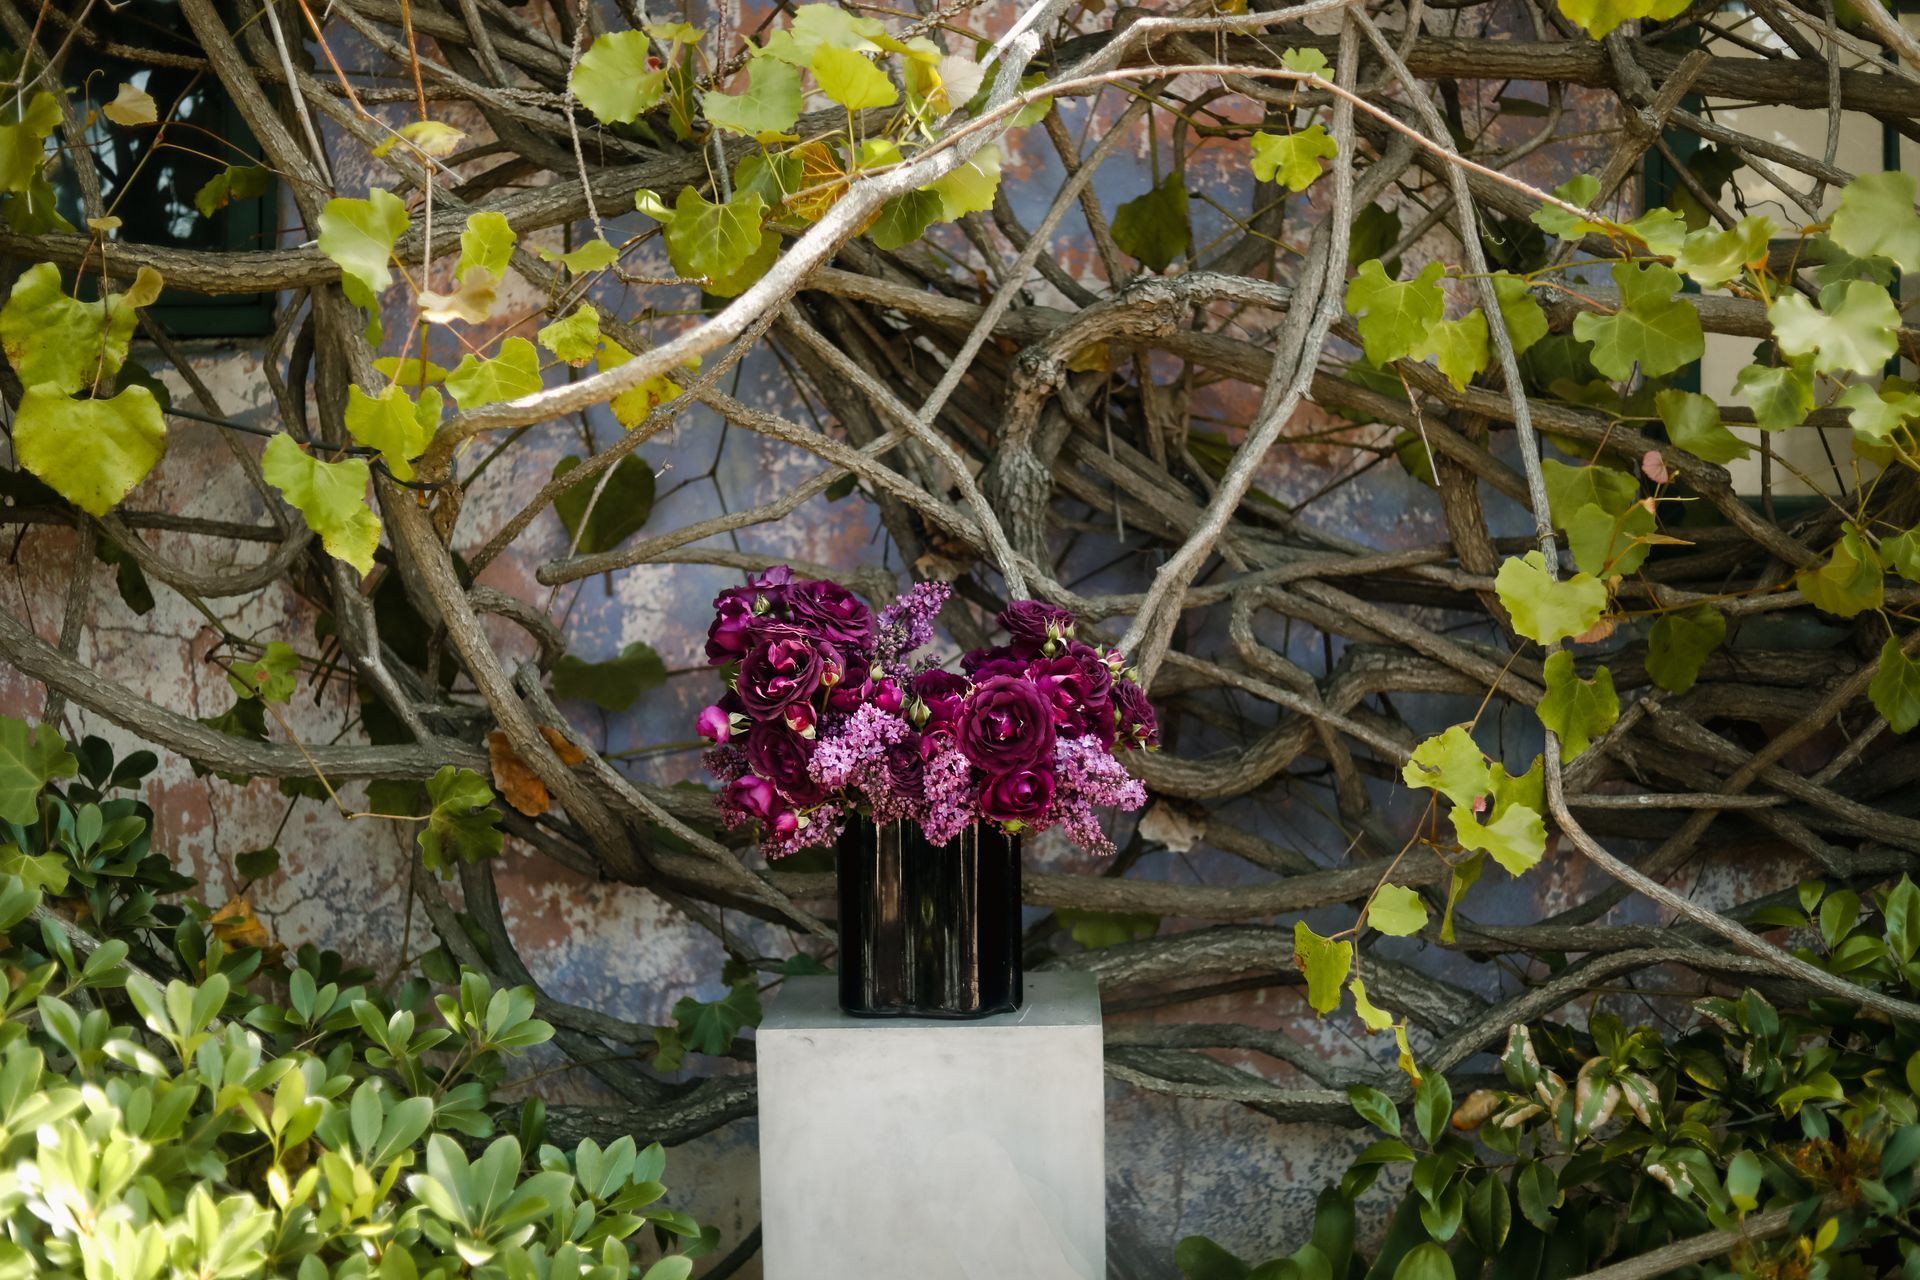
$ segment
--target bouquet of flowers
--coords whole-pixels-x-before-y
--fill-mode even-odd
[[[956,673],[910,656],[933,639],[933,621],[951,590],[944,583],[920,583],[875,615],[847,589],[829,580],[793,580],[790,569],[778,567],[718,596],[707,644],[709,662],[726,670],[729,693],[699,714],[698,732],[715,743],[705,762],[724,785],[720,807],[729,824],[758,821],[769,857],[836,841],[849,815],[865,812],[878,822],[915,820],[932,843],[945,844],[975,821],[990,820],[1012,834],[1058,827],[1078,846],[1098,854],[1114,852],[1098,818],[1101,808],[1138,809],[1147,795],[1114,753],[1158,746],[1157,722],[1145,692],[1126,674],[1118,651],[1101,651],[1076,639],[1072,614],[1036,601],[1016,601],[998,616],[1009,642],[965,654]]]

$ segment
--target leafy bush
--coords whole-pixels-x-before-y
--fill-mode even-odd
[[[1745,1239],[1690,1268],[1645,1272],[1815,1280],[1920,1274],[1920,1028],[1817,995],[1787,1007],[1749,990],[1694,1001],[1692,1026],[1671,1038],[1601,1010],[1583,1031],[1553,1024],[1515,1026],[1500,1061],[1507,1087],[1474,1091],[1456,1109],[1445,1079],[1429,1072],[1414,1090],[1411,1136],[1394,1101],[1371,1088],[1350,1091],[1357,1113],[1386,1134],[1361,1154],[1340,1184],[1321,1195],[1311,1242],[1289,1257],[1252,1268],[1203,1237],[1183,1241],[1177,1258],[1191,1280],[1327,1280],[1355,1276],[1416,1280],[1567,1276],[1725,1230]],[[1911,998],[1920,991],[1920,890],[1905,878],[1868,895],[1811,881],[1799,886],[1797,904],[1766,908],[1754,921],[1804,934],[1803,958],[1872,989]],[[1405,1166],[1411,1184],[1370,1264],[1354,1249],[1355,1200],[1383,1171]]]
[[[197,904],[162,904],[160,895],[192,884],[150,848],[151,812],[129,789],[154,766],[150,755],[117,762],[98,738],[69,751],[53,731],[0,721],[0,735],[27,748],[9,752],[8,818],[0,826],[0,920],[7,982],[0,1018],[0,1280],[65,1277],[93,1280],[332,1278],[500,1277],[504,1280],[626,1280],[642,1270],[634,1257],[641,1232],[688,1245],[646,1266],[643,1280],[682,1280],[710,1241],[687,1216],[660,1206],[664,1152],[624,1137],[604,1149],[589,1139],[569,1153],[543,1143],[540,1105],[522,1107],[519,1134],[493,1136],[487,1105],[512,1056],[552,1037],[527,988],[497,990],[471,970],[438,995],[417,978],[385,996],[331,954],[302,948],[285,974],[284,1005],[248,992],[262,983],[260,947],[228,945]],[[44,903],[49,895],[101,934],[84,933]]]

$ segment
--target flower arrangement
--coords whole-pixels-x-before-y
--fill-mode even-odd
[[[865,812],[878,822],[912,820],[934,844],[944,844],[977,820],[993,821],[1012,834],[1060,828],[1076,845],[1099,854],[1114,852],[1098,818],[1102,808],[1138,809],[1146,800],[1145,788],[1122,767],[1115,753],[1158,746],[1158,728],[1151,705],[1116,651],[1102,651],[1075,639],[1074,617],[1063,609],[1033,601],[1016,601],[998,616],[1009,642],[965,654],[956,673],[911,656],[933,639],[933,621],[951,590],[945,583],[920,583],[875,615],[845,587],[828,580],[795,580],[783,566],[718,595],[706,649],[710,664],[726,669],[729,693],[699,714],[698,732],[716,744],[705,760],[723,786],[721,809],[728,823],[758,822],[770,858],[835,841],[850,814]]]

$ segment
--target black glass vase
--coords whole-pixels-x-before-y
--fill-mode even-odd
[[[932,845],[914,822],[880,824],[858,817],[849,822],[837,845],[839,908],[839,988],[841,1008],[853,1016],[973,1019],[1018,1009],[1022,999],[1019,840],[990,824],[976,824],[945,845]]]

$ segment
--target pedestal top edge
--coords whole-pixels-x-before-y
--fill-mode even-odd
[[[974,1020],[915,1018],[855,1018],[839,1009],[836,976],[806,976],[787,979],[771,1001],[758,1030],[762,1037],[769,1032],[827,1029],[878,1032],[893,1030],[936,1030],[962,1033],[983,1028],[1099,1026],[1101,1019],[1098,985],[1091,974],[1070,972],[1037,972],[1024,975],[1024,1004],[1016,1011]]]

